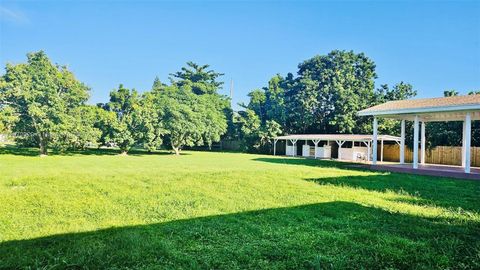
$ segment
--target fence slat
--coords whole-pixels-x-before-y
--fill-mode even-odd
[[[426,151],[426,163],[436,164],[453,165],[461,165],[462,159],[461,152],[462,154],[462,146],[437,146],[436,148],[430,149]],[[399,145],[384,145],[384,160],[388,161],[399,162]],[[471,147],[471,166],[480,167],[480,147]],[[413,162],[413,150],[407,146],[405,149],[405,162]]]

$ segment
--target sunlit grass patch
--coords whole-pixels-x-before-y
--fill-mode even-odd
[[[408,175],[352,170],[336,162],[231,153],[188,152],[181,156],[161,154],[148,155],[138,151],[130,157],[92,151],[88,154],[54,155],[44,158],[25,155],[11,151],[0,156],[0,268],[36,267],[139,268],[231,268],[319,268],[469,268],[474,269],[480,267],[480,183],[476,182]]]

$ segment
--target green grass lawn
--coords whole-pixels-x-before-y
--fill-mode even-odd
[[[77,268],[234,269],[239,268],[262,269],[362,269],[480,269],[480,182],[354,170],[333,162],[235,153],[187,152],[180,156],[173,156],[166,153],[146,154],[139,152],[126,156],[118,156],[108,151],[91,151],[84,154],[57,155],[41,158],[31,151],[0,147],[0,268],[37,268],[46,269]]]

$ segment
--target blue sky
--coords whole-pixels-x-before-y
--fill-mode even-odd
[[[2,1],[0,5],[0,64],[25,62],[27,52],[45,50],[54,62],[68,65],[78,78],[92,88],[90,103],[108,101],[108,92],[120,83],[141,91],[149,90],[156,75],[166,82],[169,74],[178,71],[188,60],[210,65],[214,70],[224,73],[225,89],[221,91],[227,95],[230,81],[234,80],[234,103],[247,100],[246,95],[249,91],[266,85],[269,78],[278,73],[296,72],[298,63],[317,54],[325,54],[334,49],[349,50],[366,53],[377,65],[377,86],[382,83],[394,84],[400,81],[410,82],[422,97],[441,96],[445,89],[456,89],[462,93],[480,88],[480,1],[422,2],[413,1],[391,2],[372,1],[336,2],[314,1],[293,2],[285,1],[202,2],[106,1],[101,2],[87,1]]]

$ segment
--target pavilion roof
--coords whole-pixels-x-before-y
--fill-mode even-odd
[[[367,134],[290,134],[292,135],[279,136],[274,139],[281,140],[306,140],[335,141],[337,140],[342,141],[373,141],[373,135]],[[388,135],[378,135],[377,138],[378,140],[391,141],[400,141],[400,137]]]
[[[480,111],[480,94],[475,95],[457,96],[434,98],[428,98],[404,100],[391,101],[368,108],[358,112],[358,115],[363,116],[391,115],[425,113],[461,112],[470,111]]]

